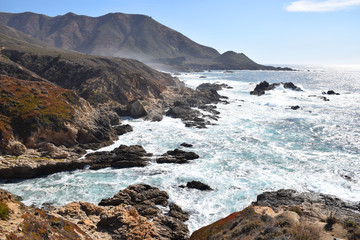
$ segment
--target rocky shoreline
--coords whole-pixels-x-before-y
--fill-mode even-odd
[[[121,190],[111,198],[101,200],[99,204],[94,204],[86,202],[73,202],[61,207],[47,206],[41,209],[27,206],[21,203],[21,199],[1,189],[0,192],[0,239],[25,239],[31,238],[53,239],[59,237],[69,239],[168,239],[178,240],[185,239],[201,240],[206,239],[329,239],[360,239],[360,203],[353,203],[345,202],[334,196],[314,193],[299,193],[293,190],[279,190],[260,194],[252,205],[239,212],[234,213],[214,223],[204,227],[190,234],[186,222],[189,218],[189,213],[184,212],[177,204],[169,201],[169,195],[164,191],[146,184],[135,184]]]

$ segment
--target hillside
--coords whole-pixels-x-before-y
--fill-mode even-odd
[[[6,75],[19,78],[26,80],[41,79],[47,80],[64,88],[74,90],[82,97],[95,104],[114,102],[123,105],[140,98],[148,97],[151,98],[158,98],[161,92],[169,86],[178,84],[176,80],[169,75],[152,69],[139,61],[127,59],[92,56],[64,50],[52,48],[48,48],[35,44],[29,44],[30,39],[26,39],[14,30],[3,26],[0,30],[0,44],[2,57],[0,59],[0,73]],[[23,39],[19,41],[18,34]]]
[[[257,64],[247,57],[225,58],[215,49],[198,44],[180,33],[161,24],[150,17],[143,15],[116,13],[111,13],[98,17],[93,17],[78,15],[71,13],[54,17],[28,12],[15,14],[9,13],[0,13],[0,24],[16,29],[48,44],[55,47],[95,55],[115,57],[122,57],[136,59],[158,69],[188,71],[197,70],[220,69],[265,69],[276,70],[278,69]]]

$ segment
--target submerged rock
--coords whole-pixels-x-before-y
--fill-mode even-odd
[[[190,148],[194,146],[191,144],[189,144],[185,142],[184,142],[179,145],[187,148]]]
[[[187,152],[182,150],[176,149],[172,151],[169,151],[161,156],[160,158],[156,159],[156,162],[159,163],[175,163],[180,164],[187,163],[190,161],[188,160],[193,160],[199,158],[199,157],[200,156],[193,152]]]

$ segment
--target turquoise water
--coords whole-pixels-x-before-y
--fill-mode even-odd
[[[111,146],[101,150],[110,150],[122,144],[140,144],[149,152],[160,154],[178,147],[183,142],[195,144],[191,150],[199,154],[201,158],[185,165],[165,164],[161,165],[153,163],[144,168],[121,169],[83,170],[54,174],[44,178],[38,178],[0,186],[24,198],[25,204],[34,204],[40,206],[46,202],[56,205],[61,205],[74,201],[86,201],[97,203],[102,199],[113,195],[130,184],[139,183],[147,183],[168,191],[170,199],[192,214],[188,223],[191,231],[210,223],[235,211],[239,211],[256,199],[256,195],[264,191],[290,188],[302,191],[311,191],[332,194],[349,201],[360,201],[360,67],[316,67],[301,67],[305,71],[287,72],[255,71],[237,71],[233,73],[211,72],[192,74],[183,74],[178,77],[189,86],[194,87],[204,82],[217,82],[229,84],[233,89],[222,90],[220,94],[228,96],[230,104],[217,104],[221,119],[206,129],[194,129],[184,127],[180,120],[165,117],[162,122],[145,122],[141,120],[123,120],[134,127],[134,131],[123,136]],[[290,81],[301,87],[305,91],[299,92],[278,88],[260,97],[248,95],[257,83],[265,80],[272,83]],[[191,180],[198,180],[210,185],[215,190],[211,192],[202,192],[177,187]],[[312,95],[321,96],[322,91],[333,90],[342,94],[338,96],[325,96],[331,100],[326,102],[317,97],[308,97]],[[295,111],[288,108],[297,104],[302,108]],[[198,78],[204,74],[206,79]]]

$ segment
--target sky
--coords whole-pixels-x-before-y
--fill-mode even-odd
[[[60,0],[0,0],[0,12],[7,12],[16,13],[28,11],[44,14],[50,16],[62,15],[68,12],[96,17],[112,12],[118,12],[134,14],[144,14],[150,16],[157,21],[185,35],[197,43],[215,48],[221,53],[230,50],[245,54],[256,62],[263,64],[360,64],[360,0],[180,0]]]

